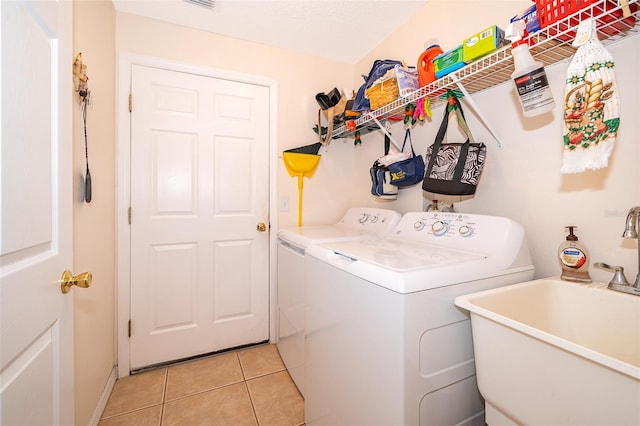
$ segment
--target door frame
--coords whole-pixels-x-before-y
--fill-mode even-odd
[[[278,229],[277,218],[277,158],[278,88],[277,81],[270,78],[174,61],[162,58],[123,52],[118,57],[118,75],[116,101],[117,127],[116,156],[117,165],[116,224],[116,242],[117,254],[116,261],[117,293],[116,297],[117,337],[117,378],[129,376],[130,366],[129,358],[130,346],[128,334],[128,323],[130,315],[130,258],[131,252],[130,241],[130,226],[128,222],[128,209],[130,205],[130,147],[131,143],[129,101],[129,95],[131,91],[131,71],[133,65],[145,66],[215,78],[224,79],[267,87],[269,92],[269,229]],[[269,339],[273,342],[276,335],[276,254],[277,232],[269,232]]]

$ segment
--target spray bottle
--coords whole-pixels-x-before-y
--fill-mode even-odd
[[[516,89],[523,111],[524,117],[532,117],[554,109],[555,104],[544,67],[542,63],[534,59],[529,51],[529,40],[524,20],[518,20],[508,25],[505,34],[505,38],[511,40],[512,55],[514,60],[514,71],[511,76],[514,82]]]

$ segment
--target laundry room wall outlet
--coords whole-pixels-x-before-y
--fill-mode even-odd
[[[280,196],[279,209],[282,212],[288,212],[289,210],[289,197],[287,196],[282,196],[281,198]]]

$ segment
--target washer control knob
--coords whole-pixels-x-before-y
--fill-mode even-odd
[[[377,214],[375,215],[370,218],[370,222],[372,223],[376,223],[379,219],[379,215]]]
[[[449,225],[447,222],[441,221],[437,221],[433,223],[431,227],[434,235],[437,236],[441,236],[447,233],[448,229],[449,229]]]
[[[414,223],[414,228],[416,231],[420,231],[425,228],[425,223],[422,221],[418,221]]]
[[[359,223],[365,223],[367,220],[369,216],[367,213],[362,213],[358,219]]]
[[[473,233],[473,228],[467,225],[463,225],[458,228],[459,234],[463,237],[467,237],[472,235]]]

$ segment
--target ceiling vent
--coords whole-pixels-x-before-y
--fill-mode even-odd
[[[203,7],[207,9],[212,10],[215,8],[215,0],[184,0],[185,2]]]

